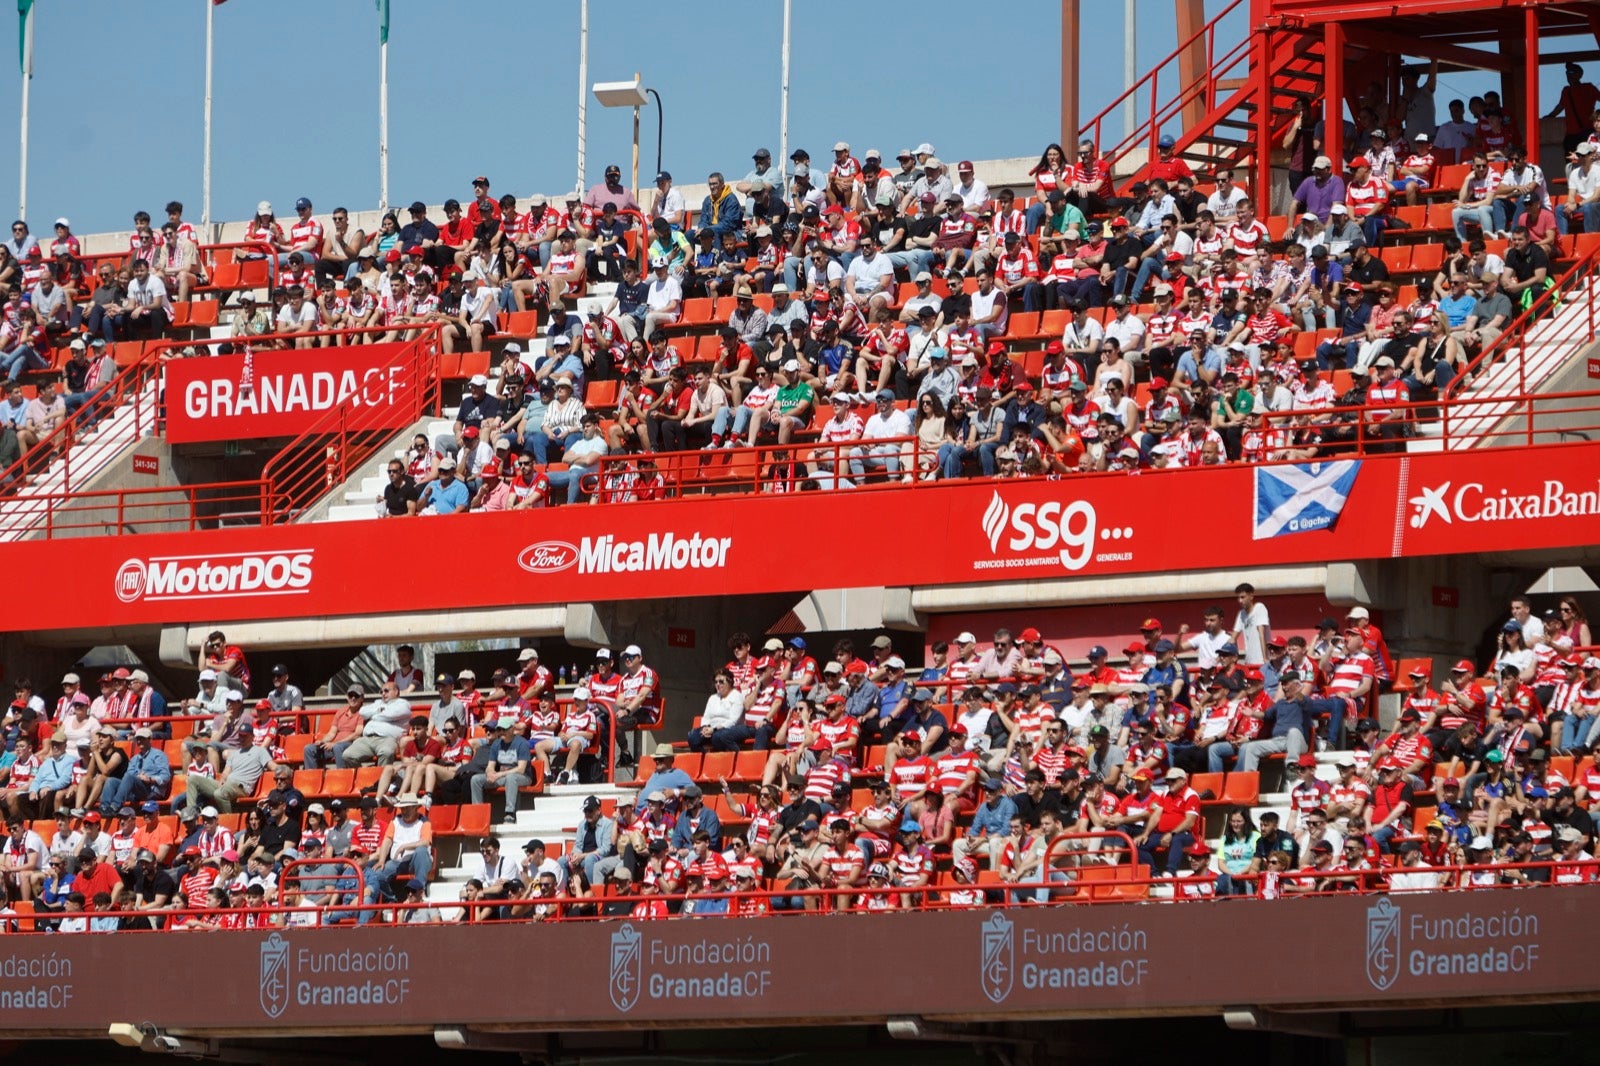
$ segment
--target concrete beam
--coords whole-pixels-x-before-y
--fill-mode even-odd
[[[516,607],[358,616],[354,615],[315,619],[228,623],[225,629],[230,641],[252,651],[270,649],[478,639],[502,637],[564,636],[567,606]],[[217,627],[210,624],[171,627],[162,634],[162,660],[173,665],[192,664],[207,634]]]
[[[1236,569],[1104,578],[1088,577],[920,588],[911,589],[911,607],[921,615],[967,610],[996,610],[1045,606],[1066,606],[1109,602],[1154,602],[1231,595],[1239,582],[1250,581],[1263,597],[1273,594],[1323,593],[1328,590],[1330,566],[1279,567],[1269,571]]]

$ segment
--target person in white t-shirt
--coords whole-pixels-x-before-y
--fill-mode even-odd
[[[894,408],[895,395],[890,389],[883,389],[876,394],[874,414],[867,419],[862,434],[862,444],[850,450],[850,469],[852,477],[858,480],[865,476],[868,468],[882,469],[892,477],[901,474],[904,445],[873,442],[909,437],[913,434],[907,413]],[[912,476],[908,473],[904,477],[908,482]]]
[[[303,287],[297,285],[288,290],[288,301],[279,311],[276,317],[276,332],[284,336],[285,346],[292,336],[292,347],[298,349],[313,348],[316,340],[309,335],[318,329],[319,319],[317,307],[313,301],[307,299]]]
[[[1270,622],[1266,606],[1256,600],[1254,586],[1247,582],[1238,585],[1235,590],[1239,606],[1234,627],[1233,640],[1240,650],[1244,661],[1247,665],[1259,665],[1264,662],[1267,642],[1270,638]]]
[[[683,296],[681,287],[677,279],[670,274],[668,258],[662,256],[652,259],[651,266],[654,274],[647,289],[645,322],[642,335],[648,341],[659,327],[676,322],[682,306]]]
[[[1224,167],[1216,172],[1216,188],[1207,200],[1207,206],[1219,226],[1232,221],[1237,213],[1237,208],[1240,201],[1250,199],[1247,191],[1233,182],[1233,174],[1231,168]]]

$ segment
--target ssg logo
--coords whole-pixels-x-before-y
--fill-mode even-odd
[[[981,951],[979,977],[983,992],[994,1004],[1002,1003],[1012,991],[1015,951],[1015,924],[1001,912],[994,912],[981,927]]]
[[[609,992],[611,1001],[619,1011],[628,1012],[637,1002],[642,988],[642,967],[641,934],[630,924],[625,924],[610,938],[610,957]]]
[[[1389,898],[1381,898],[1367,910],[1366,943],[1366,975],[1375,989],[1382,991],[1389,989],[1399,975],[1401,956],[1400,910]]]
[[[995,492],[980,519],[980,527],[992,554],[999,555],[1003,549],[1016,554],[1054,550],[1061,566],[1070,571],[1081,570],[1090,560],[1098,537],[1101,541],[1129,539],[1133,536],[1132,526],[1098,529],[1096,509],[1084,499],[1067,502],[1052,500],[1041,503],[1025,502],[1010,506]]]
[[[289,945],[279,934],[273,933],[262,942],[259,953],[259,1004],[269,1018],[278,1018],[287,1007],[289,1000]]]

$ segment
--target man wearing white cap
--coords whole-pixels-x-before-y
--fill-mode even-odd
[[[629,644],[621,653],[622,671],[621,686],[616,704],[616,725],[618,737],[618,762],[632,763],[632,758],[625,740],[625,733],[640,727],[655,724],[660,719],[660,681],[656,671],[644,663],[642,650],[638,644]]]
[[[152,745],[152,730],[142,726],[134,731],[133,749],[121,777],[106,780],[100,799],[105,806],[119,808],[124,805],[132,805],[148,800],[165,798],[171,785],[172,773],[170,762],[163,749]]]
[[[1585,233],[1600,232],[1600,152],[1594,142],[1585,140],[1575,146],[1572,157],[1574,161],[1567,171],[1568,197],[1557,213],[1558,229],[1564,234],[1570,232],[1572,222],[1581,217]]]
[[[1324,155],[1315,158],[1311,175],[1302,181],[1296,190],[1288,215],[1292,218],[1306,212],[1316,214],[1320,221],[1327,222],[1332,204],[1346,201],[1346,187],[1343,178],[1336,174],[1332,159]]]

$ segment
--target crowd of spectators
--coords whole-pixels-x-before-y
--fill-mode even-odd
[[[532,840],[518,861],[492,832],[462,857],[471,877],[453,914],[463,919],[750,914],[1074,899],[1089,868],[1139,864],[1180,898],[1591,881],[1598,771],[1586,757],[1600,741],[1600,659],[1576,598],[1541,616],[1517,596],[1484,669],[1463,658],[1437,679],[1425,660],[1395,660],[1366,607],[1322,620],[1315,635],[1281,637],[1251,585],[1240,584],[1233,605],[1211,607],[1170,633],[1152,616],[1117,655],[1098,645],[1076,660],[1031,627],[932,643],[924,666],[911,667],[886,635],[861,650],[840,639],[820,665],[804,638],[729,638],[730,655],[684,744],[659,743],[637,774],[639,793],[586,801],[573,841],[562,849]],[[504,797],[505,822],[515,823],[520,789],[602,780],[613,737],[622,773],[635,764],[626,733],[661,722],[660,680],[638,646],[599,650],[568,693],[531,648],[480,686],[472,669],[427,681],[406,646],[374,702],[355,684],[322,732],[302,737],[305,768],[379,766],[383,773],[357,797],[312,802],[296,788],[286,740],[306,728],[305,700],[281,664],[251,711],[246,654],[215,632],[199,655],[197,692],[172,710],[214,714],[183,747],[188,790],[173,796],[174,765],[155,741],[171,724],[143,672],[110,671],[92,700],[70,673],[54,710],[22,680],[6,716],[0,787],[9,833],[0,846],[0,882],[53,928],[221,928],[370,920],[391,905],[395,921],[444,921],[445,912],[422,903],[439,855],[429,816],[436,806]],[[1229,808],[1214,847],[1203,819],[1220,773],[1256,773],[1282,755],[1288,811]],[[676,764],[685,752],[764,752],[759,777],[691,776]],[[1387,737],[1376,720],[1377,697],[1392,690],[1403,698]],[[93,916],[95,911],[166,912],[194,907],[209,914]],[[29,820],[55,818],[49,840]]]
[[[1283,233],[1272,233],[1228,165],[1198,176],[1165,136],[1156,157],[1120,195],[1092,141],[1080,144],[1075,163],[1051,144],[1033,169],[1031,204],[1004,188],[994,195],[966,160],[951,171],[928,144],[896,152],[897,170],[872,149],[858,161],[841,141],[824,176],[802,149],[781,176],[764,149],[741,181],[713,173],[697,217],[664,172],[642,222],[647,275],[625,258],[614,293],[577,313],[543,287],[529,295],[550,309],[541,356],[508,344],[500,360],[502,396],[482,396],[476,378],[453,434],[419,453],[402,477],[419,493],[450,457],[467,500],[447,511],[534,506],[596,490],[610,499],[652,499],[668,491],[652,453],[777,444],[759,481],[774,491],[852,486],[866,479],[1030,476],[1324,457],[1358,442],[1370,451],[1394,450],[1415,430],[1419,403],[1437,401],[1555,279],[1559,234],[1600,208],[1583,175],[1600,173],[1600,114],[1590,138],[1574,140],[1568,200],[1560,205],[1515,140],[1497,137],[1498,99],[1474,100],[1469,152],[1481,148],[1455,206],[1454,231],[1442,237],[1442,266],[1403,285],[1380,255],[1387,232],[1408,228],[1396,208],[1447,193],[1434,187],[1461,131],[1432,121],[1432,77],[1411,79],[1400,105],[1360,110],[1367,147],[1338,168],[1325,155],[1308,154]],[[678,344],[687,300],[714,297],[715,351]],[[1062,314],[1059,330],[1015,336],[1010,319],[1043,310]],[[594,238],[592,204],[574,193],[569,209],[579,249]],[[525,305],[491,274],[468,275],[489,301],[497,283],[501,308]],[[640,455],[612,480],[599,476],[604,455]],[[388,499],[386,514],[430,509],[428,500]],[[1020,360],[1037,339],[1045,349],[1037,368]],[[584,405],[592,382],[615,382]],[[1295,144],[1321,146],[1314,127]],[[527,240],[526,258],[549,244]]]
[[[303,196],[283,223],[263,200],[235,258],[272,260],[269,293],[238,292],[226,324],[252,347],[297,347],[409,339],[436,328],[444,352],[496,350],[501,372],[493,394],[403,480],[384,513],[449,513],[560,502],[603,488],[605,499],[649,499],[665,491],[653,460],[640,460],[603,485],[598,456],[792,442],[762,479],[776,490],[854,485],[862,480],[1041,475],[1318,457],[1358,440],[1381,451],[1415,430],[1415,401],[1435,400],[1554,279],[1560,235],[1600,220],[1600,95],[1573,64],[1555,114],[1566,115],[1570,164],[1566,199],[1555,198],[1496,94],[1449,102],[1450,121],[1436,122],[1436,70],[1411,70],[1393,101],[1374,83],[1361,98],[1344,142],[1366,145],[1345,163],[1322,155],[1323,129],[1306,110],[1286,133],[1293,201],[1284,233],[1270,233],[1255,199],[1225,162],[1197,175],[1170,134],[1131,184],[1119,190],[1096,144],[1048,145],[1031,171],[1032,190],[991,189],[970,160],[948,165],[928,142],[885,157],[838,142],[826,161],[798,148],[782,170],[762,148],[738,181],[714,171],[696,211],[664,170],[638,201],[611,164],[600,182],[554,201],[494,195],[484,175],[435,222],[420,200],[363,232],[339,206],[324,224]],[[18,221],[0,256],[0,365],[9,381],[57,366],[51,348],[81,343],[85,355],[64,362],[65,382],[44,399],[0,405],[0,427],[24,453],[109,379],[107,344],[164,333],[180,303],[208,285],[207,264],[176,201],[158,232],[140,211],[127,254],[86,259],[65,218],[45,247]],[[1442,268],[1410,288],[1391,278],[1379,250],[1424,196],[1452,215]],[[687,301],[712,297],[718,350],[681,345]],[[499,336],[503,314],[539,309],[542,354]],[[1062,312],[1049,330],[1016,335],[1012,316]],[[1453,201],[1438,177],[1456,159],[1473,163]],[[601,280],[615,286],[580,315],[573,304]],[[1017,360],[1046,341],[1042,367]],[[1299,336],[1336,330],[1309,347]],[[588,385],[615,382],[589,402]]]
[[[437,674],[430,688],[408,645],[396,649],[396,664],[372,701],[359,683],[348,686],[345,703],[313,734],[303,694],[279,663],[264,694],[253,694],[246,652],[217,631],[209,636],[196,662],[196,694],[167,705],[142,670],[108,670],[91,699],[76,672],[64,675],[61,695],[53,709],[22,679],[3,721],[6,752],[0,759],[0,798],[9,831],[0,850],[0,878],[7,900],[28,901],[41,916],[100,910],[163,911],[208,908],[226,913],[162,918],[158,928],[232,928],[269,922],[246,911],[265,906],[351,906],[341,917],[364,924],[375,914],[360,905],[412,901],[433,872],[438,855],[428,814],[435,804],[483,803],[488,795],[502,794],[505,823],[515,823],[520,791],[604,777],[614,740],[618,766],[634,765],[627,733],[657,723],[662,707],[660,680],[637,646],[600,650],[581,684],[557,700],[557,677],[529,647],[480,687],[474,670]],[[307,769],[380,767],[376,781],[357,796],[311,801],[295,784],[296,763]],[[175,714],[194,725],[193,735],[169,745]],[[121,928],[147,928],[148,918],[121,917]],[[35,819],[55,819],[57,832],[40,835]],[[428,920],[417,908],[402,911],[404,921]],[[73,918],[58,926],[52,917],[51,928],[85,929]],[[277,914],[271,922],[295,924],[303,917]],[[299,874],[278,880],[297,859]],[[327,911],[316,920],[339,920],[341,912]]]

